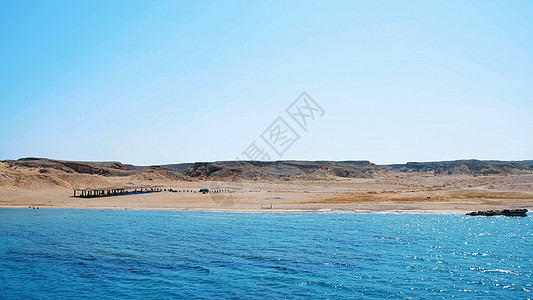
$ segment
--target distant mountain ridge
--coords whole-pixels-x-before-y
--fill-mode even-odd
[[[48,173],[52,170],[63,173],[69,173],[94,174],[106,176],[133,176],[139,179],[160,178],[190,180],[291,180],[295,179],[310,180],[329,180],[337,177],[356,178],[369,178],[385,176],[386,172],[381,167],[367,161],[233,161],[205,162],[174,164],[153,166],[138,166],[116,162],[80,162],[56,160],[43,158],[22,158],[18,160],[7,160],[2,162],[7,164],[8,169],[27,168],[35,169],[42,174]]]
[[[291,179],[333,179],[336,177],[359,178],[371,178],[385,175],[384,169],[368,161],[260,161],[223,161],[221,162],[198,162],[183,171],[184,175],[192,178],[213,179],[273,180],[278,179],[288,180]]]
[[[130,170],[143,170],[152,168],[157,167],[159,167],[172,170],[177,170],[179,171],[184,170],[189,167],[195,164],[193,163],[180,163],[178,164],[170,164],[162,165],[142,166],[138,166],[130,164],[124,164],[124,166]]]
[[[533,172],[533,160],[517,161],[479,160],[475,160],[470,160],[439,161],[433,162],[409,162],[405,164],[400,164],[382,165],[383,169],[387,171],[412,172],[433,172],[439,174],[455,175],[459,174],[480,175],[493,175],[518,174],[528,172]]]
[[[281,161],[232,161],[202,162],[147,166],[138,166],[116,162],[89,162],[56,160],[43,158],[22,158],[18,160],[6,160],[1,162],[7,167],[4,175],[0,171],[0,176],[6,177],[7,171],[22,168],[27,168],[44,175],[51,172],[59,174],[84,174],[108,176],[131,176],[138,179],[199,180],[333,180],[339,177],[350,178],[375,178],[387,176],[392,172],[409,172],[432,173],[444,175],[456,175],[460,174],[475,175],[501,175],[533,173],[533,160],[521,161],[499,161],[465,160],[426,162],[409,162],[404,164],[377,165],[367,161],[297,161],[293,160]]]

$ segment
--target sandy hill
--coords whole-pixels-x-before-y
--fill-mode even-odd
[[[129,175],[128,169],[121,162],[83,162],[69,161],[55,160],[43,158],[22,158],[18,160],[8,160],[4,161],[7,165],[8,168],[16,169],[21,168],[31,168],[43,170],[42,173],[47,173],[44,170],[59,170],[68,173],[76,173],[95,174],[109,176],[124,176]]]

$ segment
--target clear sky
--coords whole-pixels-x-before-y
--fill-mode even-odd
[[[0,160],[32,156],[71,160],[118,161],[139,164],[155,164],[236,159],[255,140],[259,146],[269,149],[260,136],[278,116],[290,121],[285,109],[305,90],[326,112],[309,123],[308,132],[298,131],[301,137],[280,157],[271,154],[271,159],[340,160],[369,160],[376,163],[396,163],[470,158],[512,160],[533,159],[533,1],[124,1],[14,1],[0,0]]]

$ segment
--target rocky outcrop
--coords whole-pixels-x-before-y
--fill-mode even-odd
[[[119,162],[114,162],[109,165],[109,168],[120,170],[124,170],[125,171],[129,170],[126,166]]]

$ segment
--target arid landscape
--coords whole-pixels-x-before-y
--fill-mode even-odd
[[[117,162],[78,162],[33,158],[0,161],[0,207],[119,209],[195,210],[272,212],[415,212],[462,213],[478,210],[513,208],[533,208],[533,161],[506,162],[470,160],[389,165],[378,165],[365,161],[347,161],[341,162],[323,161],[230,162],[194,163],[156,166],[139,166],[127,165]],[[73,197],[73,189],[138,186],[161,186],[162,192],[118,196],[86,198]],[[198,192],[200,188],[207,188],[212,192],[204,194]]]

